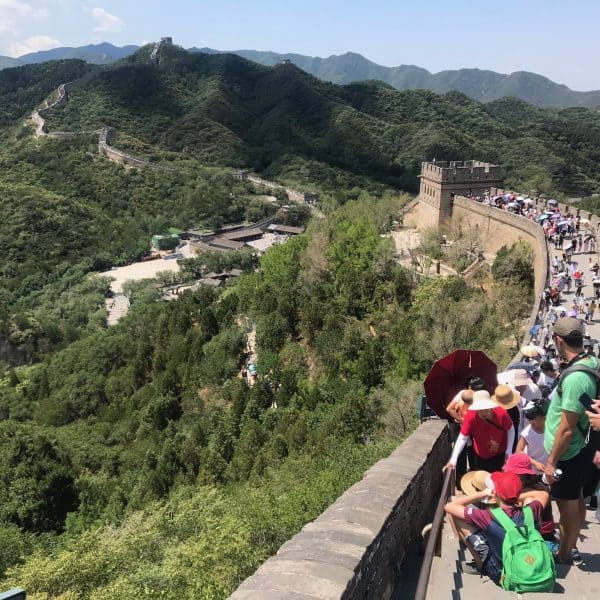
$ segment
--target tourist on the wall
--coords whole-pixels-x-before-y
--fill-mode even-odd
[[[552,395],[546,420],[544,444],[548,457],[545,467],[545,475],[551,487],[552,497],[556,500],[560,515],[560,545],[556,554],[557,561],[571,563],[571,552],[575,547],[586,513],[583,493],[587,463],[592,460],[586,441],[586,432],[589,422],[585,412],[596,394],[596,380],[585,372],[572,372],[562,377]],[[578,363],[593,368],[598,368],[598,360],[594,357],[588,357],[584,349],[584,339],[585,329],[581,320],[571,317],[564,317],[557,321],[553,328],[553,337],[557,351],[563,360],[566,368]],[[560,478],[556,478],[557,468],[562,471]]]
[[[484,470],[490,472],[501,470],[505,460],[512,452],[515,433],[512,420],[504,409],[491,399],[489,392],[482,390],[473,393],[473,401],[464,420],[450,459],[443,469],[456,468],[457,462],[469,439],[472,441],[472,453],[469,466],[471,470]]]
[[[483,573],[498,584],[503,570],[503,555],[502,548],[506,532],[489,509],[480,509],[469,505],[481,503],[490,497],[497,502],[499,507],[515,524],[522,526],[524,522],[524,504],[532,510],[535,527],[540,530],[543,509],[548,502],[548,494],[543,491],[529,491],[526,497],[522,496],[522,483],[518,476],[510,472],[493,472],[490,477],[494,490],[487,489],[468,495],[454,498],[444,506],[445,512],[453,517],[457,528],[478,554],[483,564]]]

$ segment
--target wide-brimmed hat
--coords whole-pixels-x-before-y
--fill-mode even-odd
[[[525,356],[531,358],[535,358],[541,355],[540,349],[534,345],[530,344],[525,346],[521,347],[520,352]]]
[[[490,473],[483,470],[471,471],[466,473],[460,480],[460,487],[465,495],[470,495],[487,489],[486,481],[490,475]]]
[[[513,369],[510,381],[510,384],[514,386],[529,385],[532,381],[528,375],[526,369]]]
[[[490,398],[500,406],[506,410],[509,410],[518,404],[520,400],[520,393],[514,390],[507,385],[500,384],[496,387],[494,395]]]
[[[473,401],[470,405],[468,409],[469,411],[473,411],[490,409],[497,408],[498,404],[492,401],[490,394],[485,390],[481,390],[473,392]]]

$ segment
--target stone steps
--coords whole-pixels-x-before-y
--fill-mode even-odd
[[[557,581],[554,593],[536,593],[520,594],[504,591],[486,577],[462,573],[459,566],[461,561],[470,560],[470,555],[460,547],[449,525],[446,521],[441,536],[441,557],[434,557],[427,597],[433,600],[469,600],[481,598],[488,600],[505,600],[513,598],[523,600],[549,600],[556,598],[556,594],[563,594],[568,598],[577,598],[577,600],[597,600],[600,596],[600,524],[595,520],[594,512],[587,510],[587,518],[578,547],[583,559],[583,565],[569,567],[561,565],[557,565]]]

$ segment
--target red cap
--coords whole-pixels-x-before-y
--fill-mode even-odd
[[[533,469],[530,457],[526,453],[520,452],[512,455],[508,458],[503,468],[503,471],[513,473],[517,475],[537,475],[536,471]]]
[[[495,472],[491,474],[491,478],[494,483],[495,489],[495,493],[500,499],[510,503],[516,502],[522,489],[522,485],[521,481],[517,475],[511,472]]]

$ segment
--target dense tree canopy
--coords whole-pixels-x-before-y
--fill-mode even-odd
[[[0,539],[18,552],[0,552],[3,586],[22,585],[32,594],[81,598],[224,597],[268,555],[361,476],[366,467],[385,454],[415,425],[414,391],[433,361],[457,346],[482,348],[502,364],[513,350],[506,342],[527,307],[506,316],[499,299],[516,283],[506,277],[514,258],[525,273],[527,249],[508,250],[501,256],[491,294],[458,278],[426,280],[398,264],[389,231],[408,198],[388,186],[414,187],[419,161],[430,157],[503,159],[515,151],[514,182],[543,175],[550,185],[572,185],[570,154],[552,158],[575,140],[553,135],[570,117],[576,122],[585,115],[523,109],[514,114],[502,104],[484,107],[457,95],[442,97],[425,92],[398,93],[373,83],[341,87],[319,82],[292,67],[263,68],[233,56],[189,56],[174,48],[156,68],[147,63],[147,48],[72,91],[65,106],[50,111],[50,127],[88,131],[106,123],[118,128],[117,142],[147,158],[184,168],[170,171],[125,169],[98,158],[95,135],[67,140],[37,140],[11,115],[0,152],[0,342],[21,351],[21,367],[0,366],[0,474],[5,501],[0,508]],[[242,277],[220,290],[204,287],[165,303],[149,281],[126,285],[132,309],[115,327],[106,328],[104,301],[109,281],[92,273],[139,259],[147,250],[152,235],[189,227],[206,228],[269,216],[290,199],[273,200],[228,175],[232,165],[247,165],[321,193],[321,205],[312,220],[304,207],[287,210],[289,223],[309,223],[306,232],[270,249],[260,259],[250,251],[184,260],[182,278],[198,276],[208,269],[242,268]],[[577,129],[585,184],[595,185],[590,164],[595,127]],[[256,383],[249,386],[240,373],[250,358],[258,367]],[[30,104],[42,93],[32,70]],[[516,160],[525,148],[534,154],[525,166]],[[533,130],[538,141],[529,145],[518,140]]]

